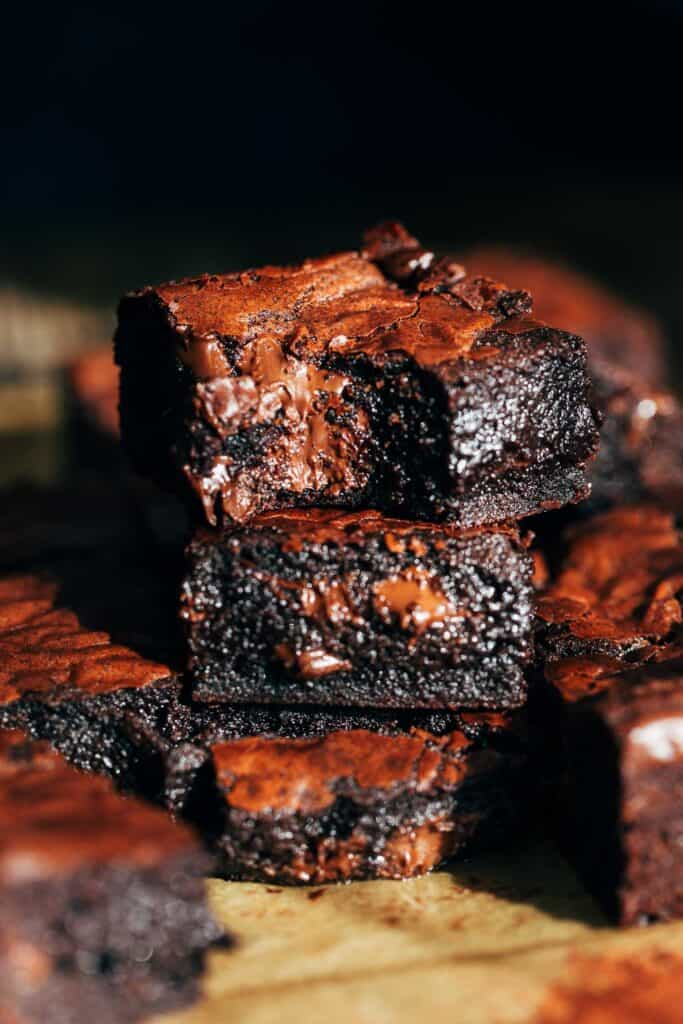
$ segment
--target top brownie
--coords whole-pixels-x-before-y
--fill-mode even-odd
[[[121,371],[121,426],[123,443],[138,471],[198,499],[209,522],[244,522],[257,512],[296,506],[374,507],[389,512],[474,526],[527,515],[582,498],[587,493],[586,467],[597,449],[596,417],[591,407],[583,341],[530,319],[530,296],[482,277],[468,277],[459,265],[436,259],[398,225],[385,225],[367,235],[365,251],[344,253],[286,268],[268,267],[147,288],[122,299],[115,348]]]

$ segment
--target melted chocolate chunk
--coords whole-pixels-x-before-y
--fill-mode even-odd
[[[258,515],[247,528],[216,533],[202,528],[188,548],[188,568],[182,591],[182,614],[187,626],[195,697],[209,701],[328,704],[406,707],[515,707],[525,699],[524,667],[530,658],[532,619],[532,563],[515,530],[508,528],[463,531],[452,527],[390,519],[373,512],[339,514],[327,509]]]
[[[345,253],[287,268],[266,267],[241,273],[209,276],[145,289],[122,300],[115,346],[121,371],[122,440],[138,470],[194,498],[210,523],[244,522],[257,512],[297,506],[371,507],[428,519],[450,519],[467,526],[516,518],[585,497],[585,469],[597,450],[596,420],[589,404],[584,345],[579,339],[529,320],[530,296],[483,277],[468,277],[458,265],[431,258],[400,226],[386,224],[368,237],[365,253]]]

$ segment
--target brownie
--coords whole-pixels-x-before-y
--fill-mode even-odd
[[[192,821],[228,876],[296,881],[332,881],[355,877],[402,877],[429,869],[444,857],[480,843],[502,843],[507,829],[523,818],[526,756],[522,720],[495,713],[398,712],[192,703],[170,670],[81,627],[71,611],[53,607],[51,591],[41,579],[16,577],[0,583],[0,619],[7,628],[0,636],[0,726],[20,726],[48,739],[75,765],[111,776],[118,786],[164,805],[172,814]],[[329,786],[337,793],[329,807],[266,810],[253,823],[226,791],[225,772],[217,783],[218,751],[253,745],[259,747],[259,772],[265,780],[270,750],[276,765],[290,742],[294,753],[317,742],[323,746]],[[282,786],[297,791],[305,765],[297,755],[290,768],[279,767]],[[347,864],[345,837],[365,844]],[[372,785],[363,771],[377,761],[383,766]],[[342,781],[350,765],[366,787]],[[392,860],[385,864],[381,851],[391,840]],[[406,750],[414,757],[414,773],[407,773]],[[284,829],[297,828],[286,840]]]
[[[586,883],[613,919],[626,926],[683,917],[683,690],[683,657],[679,657],[660,663],[649,663],[603,681],[603,692],[596,696],[575,692],[564,704],[564,723],[567,758],[567,794],[564,845]]]
[[[189,830],[172,822],[162,811],[117,795],[108,781],[76,772],[44,742],[29,740],[21,731],[0,732],[0,889],[0,972],[3,1008],[26,1024],[76,1024],[89,1016],[100,1024],[125,1024],[193,1002],[206,951],[214,942],[227,940],[205,905],[204,876],[210,862]]]
[[[578,500],[587,494],[586,467],[597,451],[597,419],[590,405],[584,343],[577,337],[530,320],[530,296],[482,277],[468,277],[459,265],[434,258],[398,225],[384,225],[367,235],[365,249],[308,261],[293,268],[272,267],[169,283],[128,295],[121,302],[114,350],[121,369],[121,427],[123,444],[138,472],[186,495],[212,524],[242,523],[257,513],[295,506],[370,507],[413,518],[450,519],[466,527],[516,518]]]
[[[216,532],[201,527],[188,547],[186,575],[181,590],[181,613],[187,628],[194,696],[201,700],[240,703],[307,703],[388,707],[455,707],[508,708],[523,704],[526,692],[524,668],[530,658],[533,623],[532,562],[517,532],[509,527],[463,530],[450,526],[389,519],[376,512],[341,513],[331,510],[310,509],[259,514],[249,525]]]
[[[672,512],[650,505],[639,505],[610,510],[566,531],[566,552],[558,575],[537,601],[537,649],[546,679],[567,698],[588,687],[600,689],[603,679],[655,658],[669,657],[671,642],[676,640],[683,617],[683,548]]]
[[[194,823],[217,854],[219,869],[229,878],[316,884],[374,877],[405,878],[426,872],[448,857],[484,846],[501,845],[519,833],[529,810],[528,749],[524,713],[389,712],[341,709],[187,705],[178,704],[171,711],[164,727],[153,736],[149,729],[137,732],[136,741],[156,748],[163,765],[166,806]]]
[[[178,699],[181,684],[171,668],[146,656],[138,649],[115,642],[107,631],[85,627],[74,609],[60,602],[60,579],[29,574],[0,577],[0,727],[21,726],[37,737],[47,739],[78,767],[111,775],[121,787],[141,789],[155,797],[162,782],[145,760],[146,751],[128,740],[129,719],[152,726],[166,715],[169,704]],[[155,594],[144,575],[139,581],[138,601]]]
[[[533,293],[535,314],[539,319],[580,335],[586,341],[589,365],[596,386],[596,400],[604,415],[599,454],[590,468],[591,501],[581,506],[582,513],[615,504],[655,499],[683,509],[683,411],[677,398],[667,390],[667,340],[658,322],[575,271],[556,263],[503,248],[484,248],[467,253],[468,264],[477,272],[485,269],[515,287],[523,285]]]

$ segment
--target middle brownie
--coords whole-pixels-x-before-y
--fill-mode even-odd
[[[258,515],[246,528],[222,531],[199,530],[188,548],[188,569],[182,588],[182,615],[187,625],[195,697],[209,701],[359,705],[379,707],[510,708],[522,704],[527,693],[523,669],[530,657],[533,614],[531,560],[518,533],[510,527],[462,531],[451,527],[389,519],[373,511],[345,514],[316,509]]]

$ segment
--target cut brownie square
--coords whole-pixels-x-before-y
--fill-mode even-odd
[[[152,735],[149,730],[137,733],[136,742],[156,748],[164,767],[166,805],[177,815],[183,815],[198,827],[216,853],[219,869],[230,878],[317,884],[372,877],[405,878],[426,872],[448,857],[483,846],[504,844],[520,831],[528,813],[530,785],[524,713],[390,713],[317,708],[235,707],[178,704],[172,709],[164,728]]]
[[[677,399],[667,389],[667,340],[656,319],[632,307],[582,275],[563,266],[503,248],[484,248],[467,253],[466,260],[471,270],[493,274],[514,287],[527,287],[534,296],[535,315],[541,320],[581,336],[586,342],[589,366],[596,385],[596,400],[604,415],[599,454],[590,467],[591,500],[580,507],[582,513],[615,504],[653,500],[667,502],[683,509],[683,412]]]
[[[197,983],[207,948],[225,936],[205,905],[203,876],[210,864],[190,831],[171,822],[163,812],[117,795],[106,780],[79,774],[47,746],[18,732],[0,732],[0,937],[0,969],[3,1006],[25,1023],[58,1024],[83,1019],[82,1012],[93,1011],[93,1020],[124,1024],[189,1003],[197,996]]]
[[[188,549],[188,567],[180,598],[191,652],[190,663],[195,697],[207,701],[295,703],[407,707],[459,707],[508,708],[523,704],[526,692],[524,667],[530,657],[533,622],[532,561],[513,528],[461,531],[452,527],[388,519],[375,512],[341,514],[330,510],[302,510],[285,513],[263,513],[246,527],[218,532],[200,529]]]
[[[107,632],[86,628],[73,609],[59,602],[59,581],[41,576],[22,575],[0,579],[0,726],[20,725],[38,737],[47,739],[75,764],[84,769],[110,774],[122,787],[143,787],[153,796],[158,790],[161,782],[150,766],[140,763],[141,750],[129,743],[124,723],[131,717],[151,725],[164,716],[170,703],[178,699],[180,683],[168,665],[148,659],[137,650],[114,642]]]
[[[121,426],[123,443],[139,472],[199,500],[209,523],[244,522],[255,513],[295,506],[373,507],[414,518],[451,519],[466,527],[524,516],[583,498],[587,492],[586,467],[597,451],[597,421],[589,403],[584,344],[579,338],[529,320],[530,298],[482,277],[467,278],[461,266],[435,259],[398,225],[385,225],[368,235],[365,251],[310,260],[294,268],[267,268],[185,281],[142,290],[121,300],[115,348],[121,371]]]
[[[591,891],[602,902],[610,916],[626,926],[683,917],[683,658],[679,657],[660,664],[652,663],[602,681],[603,694],[564,701],[564,718],[568,772],[568,792],[565,846]]]
[[[538,626],[537,645],[546,678],[567,698],[588,688],[599,688],[603,679],[649,659],[670,656],[670,642],[683,620],[683,547],[672,513],[648,504],[611,510],[566,531],[566,553],[558,576],[537,601]]]

